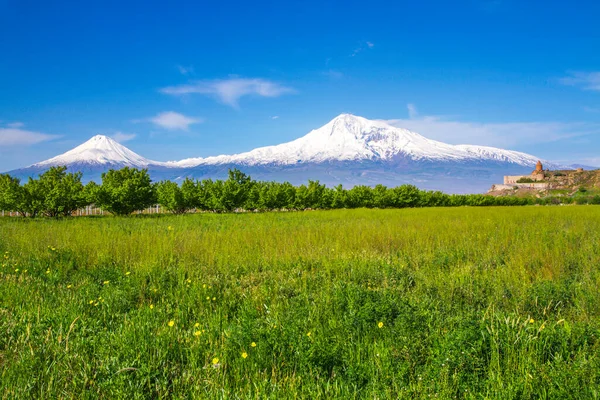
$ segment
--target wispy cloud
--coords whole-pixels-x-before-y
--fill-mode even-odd
[[[428,138],[454,144],[468,144],[494,146],[508,148],[515,146],[550,142],[593,134],[597,134],[600,129],[600,124],[576,122],[572,123],[552,122],[513,122],[497,123],[471,122],[443,116],[420,116],[415,106],[411,104],[407,105],[409,118],[387,120],[386,122],[392,125],[419,133]]]
[[[351,53],[351,57],[354,57],[361,52],[365,51],[363,50],[371,49],[375,46],[374,43],[368,41],[364,41],[360,43],[358,47],[354,49],[355,50]]]
[[[408,114],[410,119],[413,119],[417,117],[418,115],[418,111],[415,105],[411,103],[412,104],[407,104]]]
[[[585,90],[600,91],[600,71],[588,72],[574,71],[569,74],[569,76],[561,78],[559,81],[565,85],[579,87]]]
[[[590,113],[600,113],[600,107],[590,107],[586,106],[582,108],[584,109],[583,110]]]
[[[239,100],[245,96],[254,95],[264,97],[278,97],[285,94],[294,93],[294,89],[275,82],[259,78],[248,79],[242,78],[231,78],[227,79],[194,81],[187,84],[162,88],[160,92],[171,95],[178,96],[192,94],[201,94],[214,96],[223,103],[237,108]]]
[[[12,128],[20,128],[24,127],[25,124],[21,122],[14,122],[6,124],[7,127]]]
[[[169,130],[180,130],[187,131],[192,124],[202,123],[204,119],[189,117],[184,115],[176,112],[170,111],[160,113],[153,117],[147,120],[160,127]]]
[[[137,135],[135,134],[130,134],[121,132],[117,132],[110,136],[114,139],[114,140],[120,143],[123,143],[134,139]]]
[[[0,127],[0,146],[25,146],[53,140],[59,138],[59,135],[52,135],[39,132],[31,131],[9,126],[6,128]]]
[[[270,118],[274,120],[279,119],[279,116],[273,116]]]
[[[323,74],[323,75],[330,78],[335,79],[340,79],[344,77],[344,74],[341,72],[336,70],[330,69],[321,73]]]
[[[187,66],[177,65],[177,68],[179,72],[183,75],[187,76],[191,74],[194,74],[194,67],[192,66]]]

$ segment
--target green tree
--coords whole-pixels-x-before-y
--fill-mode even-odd
[[[17,211],[23,216],[28,216],[34,218],[43,212],[44,208],[44,201],[45,197],[43,188],[39,180],[30,177],[27,182],[22,186],[22,190],[20,198],[17,204]]]
[[[0,210],[7,211],[17,211],[18,205],[21,201],[23,194],[23,189],[20,185],[20,180],[11,176],[7,174],[0,174]]]
[[[110,170],[102,174],[102,184],[96,189],[96,205],[116,215],[128,215],[135,211],[149,207],[155,203],[155,188],[146,169],[140,170],[133,168],[125,167],[119,170]]]
[[[412,185],[405,184],[395,188],[391,189],[389,194],[390,200],[390,206],[396,208],[415,207],[419,206],[423,192],[419,190],[416,186]]]
[[[49,217],[68,216],[78,209],[88,204],[84,194],[84,187],[81,181],[82,173],[67,173],[67,167],[63,166],[52,167],[39,176],[38,185],[43,198],[41,209],[42,213]]]
[[[176,182],[168,181],[162,181],[156,185],[156,189],[157,199],[158,203],[170,212],[177,214],[182,214],[187,212],[194,207],[194,203],[195,197],[192,195],[194,183],[187,177],[181,188]]]
[[[219,199],[220,205],[225,211],[232,211],[244,207],[245,204],[251,189],[254,183],[250,176],[249,176],[237,169],[228,170],[228,179],[224,182],[222,191]]]

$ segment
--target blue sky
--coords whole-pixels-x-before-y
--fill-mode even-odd
[[[346,112],[372,119],[382,119],[444,142],[489,145],[528,152],[547,159],[600,165],[600,23],[600,3],[593,1],[519,1],[515,0],[397,1],[238,1],[202,2],[105,1],[101,2],[0,0],[0,171],[14,169],[57,155],[100,133],[112,136],[145,157],[161,161],[239,152],[292,140]]]

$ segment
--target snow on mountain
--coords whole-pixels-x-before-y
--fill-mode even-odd
[[[31,168],[45,168],[64,165],[69,166],[82,164],[93,167],[98,167],[116,165],[127,166],[141,168],[146,168],[150,165],[161,165],[162,163],[149,160],[137,154],[109,137],[101,135],[96,135],[84,143],[65,153],[42,162],[32,165]]]
[[[405,183],[415,184],[421,188],[455,193],[484,192],[491,184],[502,182],[502,175],[516,175],[529,173],[539,158],[524,153],[484,146],[468,145],[452,145],[430,139],[408,130],[394,127],[383,121],[375,121],[348,114],[342,114],[323,126],[291,142],[255,149],[244,153],[203,158],[195,158],[179,161],[159,162],[146,159],[107,137],[98,135],[79,146],[61,155],[29,167],[9,172],[22,179],[36,176],[52,166],[67,165],[69,172],[82,171],[84,181],[94,180],[99,181],[103,172],[124,167],[147,168],[153,180],[169,179],[179,181],[187,177],[195,179],[225,179],[229,168],[239,168],[259,180],[289,181],[294,184],[304,183],[308,180],[318,180],[328,185],[344,184],[347,188],[358,184],[375,185],[380,183],[393,186]],[[548,169],[569,168],[543,161]]]
[[[460,162],[484,161],[505,162],[526,166],[534,166],[538,158],[524,153],[482,146],[464,145],[452,145],[428,139],[421,135],[402,128],[396,128],[382,121],[375,121],[348,114],[342,114],[323,126],[294,141],[278,145],[258,148],[245,153],[203,158],[193,158],[167,164],[171,166],[185,168],[198,166],[232,164],[254,166],[271,164],[282,166],[303,163],[322,163],[336,161],[396,161],[401,159],[417,161]]]

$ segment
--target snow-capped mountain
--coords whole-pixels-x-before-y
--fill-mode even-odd
[[[84,143],[65,153],[42,162],[32,165],[33,168],[47,168],[53,166],[70,166],[78,164],[84,164],[88,166],[127,166],[139,168],[146,168],[151,165],[160,163],[149,160],[130,150],[109,137],[101,135],[96,135]]]
[[[270,164],[282,166],[300,163],[319,163],[343,161],[375,161],[392,162],[404,157],[416,161],[437,161],[446,162],[485,161],[506,162],[524,166],[535,165],[538,158],[524,153],[499,149],[490,147],[467,145],[452,145],[428,139],[417,133],[404,129],[394,127],[382,121],[375,121],[348,114],[342,114],[320,128],[312,131],[305,136],[287,143],[255,149],[249,152],[229,156],[223,155],[214,157],[186,159],[178,162],[168,162],[170,166],[185,167],[193,167],[203,165],[237,164],[253,166]]]
[[[146,159],[107,137],[98,135],[79,146],[59,156],[10,173],[21,178],[35,176],[52,166],[66,165],[69,171],[83,171],[84,180],[99,180],[103,171],[127,166],[148,169],[154,180],[165,179],[180,180],[186,177],[201,179],[210,178],[225,178],[229,168],[239,168],[256,179],[265,180],[288,181],[295,184],[306,183],[309,179],[332,185],[341,183],[348,187],[360,184],[374,185],[380,183],[392,186],[410,183],[425,189],[443,190],[449,192],[485,192],[492,183],[502,182],[502,175],[529,174],[539,158],[524,153],[490,147],[471,145],[452,145],[428,139],[420,134],[392,126],[382,121],[375,121],[348,114],[342,114],[323,126],[294,141],[273,146],[263,147],[239,154],[161,162]],[[543,161],[547,168],[555,169],[561,166]]]

